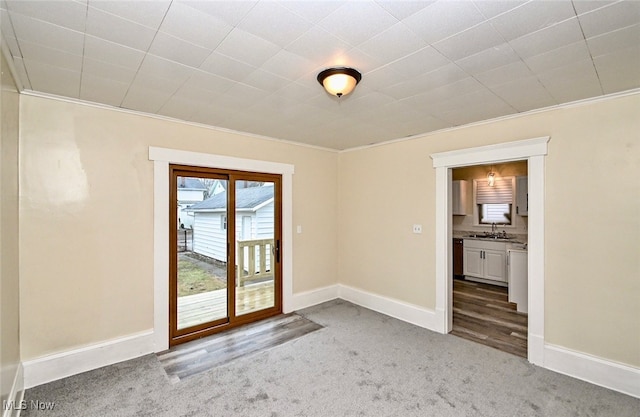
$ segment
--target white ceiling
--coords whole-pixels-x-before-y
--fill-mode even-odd
[[[74,0],[56,1],[0,0],[2,33],[24,89],[73,98],[276,138],[336,149],[343,149],[386,141],[483,120],[632,89],[640,88],[640,1],[541,0],[407,1],[393,0],[349,1],[194,1],[180,0],[128,1]],[[316,79],[317,73],[328,66],[353,66],[364,74],[353,94],[339,99],[326,94]]]

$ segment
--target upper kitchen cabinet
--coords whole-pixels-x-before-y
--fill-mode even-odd
[[[517,176],[516,179],[516,214],[523,216],[528,216],[528,176]]]
[[[452,182],[452,215],[466,215],[467,201],[467,186],[468,182],[465,180],[457,180]]]

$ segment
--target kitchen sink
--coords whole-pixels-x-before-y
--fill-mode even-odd
[[[514,238],[506,236],[508,237],[500,235],[476,234],[471,234],[466,237],[475,238],[491,239],[498,240],[510,240]]]

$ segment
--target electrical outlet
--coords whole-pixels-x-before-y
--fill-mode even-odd
[[[413,233],[416,234],[421,234],[422,232],[422,225],[418,224],[414,224],[413,227]]]

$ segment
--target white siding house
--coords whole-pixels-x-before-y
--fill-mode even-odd
[[[195,204],[203,201],[207,190],[206,186],[199,179],[186,177],[177,177],[177,192],[178,228],[192,228],[194,219],[193,214],[189,213],[186,209]]]
[[[194,216],[193,251],[200,254],[222,262],[226,262],[227,228],[227,192],[222,192],[200,203],[191,206],[189,210]],[[235,232],[236,240],[274,239],[274,190],[273,186],[254,187],[236,189],[236,217]],[[270,244],[267,248],[266,265],[268,271],[270,268],[270,257],[271,249]],[[259,269],[260,260],[259,253],[256,253],[256,268]],[[248,269],[247,261],[249,257],[246,253],[244,269]]]

